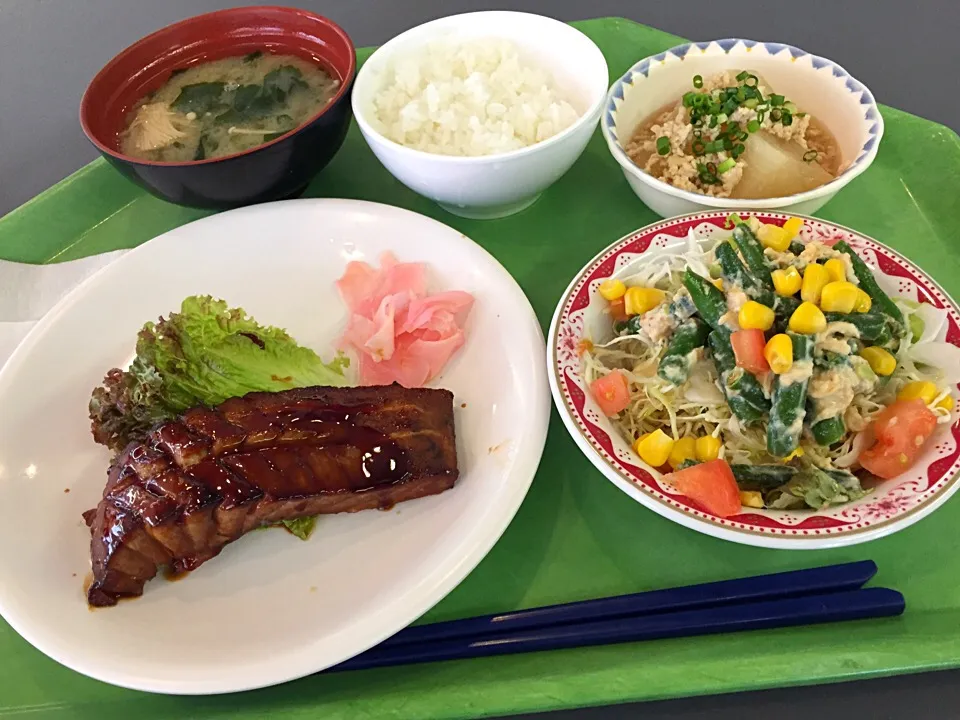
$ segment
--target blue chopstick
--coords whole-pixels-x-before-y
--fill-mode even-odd
[[[506,613],[488,615],[406,628],[376,647],[380,648],[465,637],[478,638],[487,635],[610,618],[687,610],[766,599],[770,600],[832,591],[855,590],[861,587],[877,573],[877,566],[872,560],[861,561],[736,579],[548,606]]]
[[[786,627],[901,615],[906,603],[899,592],[884,588],[870,588],[719,606],[644,616],[626,617],[508,633],[478,639],[462,638],[388,647],[381,645],[334,667],[330,671],[356,670],[405,664],[452,660],[646,640]]]

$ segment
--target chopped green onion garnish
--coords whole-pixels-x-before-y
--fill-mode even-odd
[[[808,113],[800,112],[798,113],[797,113],[794,115],[798,118],[802,118],[806,116],[807,114]]]
[[[692,150],[695,156],[703,156],[706,152],[706,144],[702,139],[698,138],[693,141],[692,146]]]
[[[688,92],[683,95],[682,102],[685,107],[691,107],[697,94],[693,92]]]
[[[736,78],[737,81],[744,81],[748,76],[749,78],[750,74],[748,71],[744,70],[737,75]]]
[[[733,147],[732,153],[734,158],[738,158],[745,150],[745,146],[743,143],[739,143]]]
[[[717,168],[717,172],[721,174],[725,173],[734,168],[737,162],[732,158],[727,158],[729,159],[723,161]]]
[[[716,115],[712,115],[710,120],[709,127],[712,128],[718,127],[717,126],[719,122]]]
[[[762,109],[757,111],[757,119],[758,123],[762,123],[765,119],[766,115],[766,111]]]
[[[758,84],[758,77],[752,74],[748,74],[746,78],[743,79],[744,84],[748,87],[756,87]]]
[[[731,151],[733,147],[733,143],[729,136],[722,139],[722,148],[727,151]]]
[[[702,138],[702,130],[700,129],[695,129],[693,132],[693,136],[698,139]]]
[[[722,113],[715,116],[717,120],[717,122],[722,124],[728,121],[728,115]]]
[[[792,114],[796,114],[798,109],[796,105],[792,102],[785,102],[784,109]]]
[[[749,121],[747,125],[747,129],[749,133],[754,133],[760,130],[760,123],[755,119],[750,121]]]
[[[749,98],[744,102],[744,106],[750,109],[755,109],[760,102],[755,98]]]
[[[811,149],[804,153],[803,160],[807,162],[811,162],[816,160],[818,156],[818,151]]]
[[[788,126],[792,125],[793,120],[793,116],[791,113],[784,111],[782,115],[781,121],[784,126]]]
[[[743,88],[739,88],[736,93],[735,98],[738,102],[743,103],[746,99],[746,95]]]
[[[772,94],[770,97],[770,102],[771,106],[775,107],[782,106],[785,101],[785,97],[782,95]]]
[[[783,115],[782,111],[776,107],[770,111],[770,117],[772,121],[777,122],[781,120]]]
[[[659,155],[667,155],[670,151],[671,146],[669,138],[665,136],[662,136],[657,139],[656,144],[657,151]]]
[[[693,79],[693,84],[695,88],[699,89],[703,87],[703,79],[701,75],[695,75]]]

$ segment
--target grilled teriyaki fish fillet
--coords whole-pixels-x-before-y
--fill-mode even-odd
[[[308,516],[389,507],[399,502],[443,492],[453,486],[458,477],[451,392],[437,389],[409,389],[396,385],[355,388],[312,387],[273,393],[254,393],[227,401],[213,409],[193,408],[176,421],[157,426],[145,442],[128,445],[109,468],[107,485],[98,506],[84,515],[90,529],[93,578],[87,601],[94,606],[114,605],[119,598],[142,595],[144,585],[163,565],[176,572],[193,570],[246,532],[266,524]]]

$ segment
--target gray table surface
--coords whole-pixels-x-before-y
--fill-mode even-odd
[[[953,0],[682,0],[642,2],[623,0],[298,0],[295,4],[332,17],[345,28],[358,46],[377,45],[408,28],[439,16],[471,10],[513,9],[550,15],[565,20],[618,15],[695,40],[734,36],[787,42],[837,61],[870,87],[879,100],[960,130],[960,96],[955,91],[959,52],[954,34],[960,23],[960,2]],[[195,14],[246,3],[217,0],[0,0],[0,216],[95,158],[96,154],[83,136],[76,118],[81,93],[97,70],[121,49],[157,28]],[[777,717],[783,720],[844,717],[885,718],[944,718],[960,716],[960,672],[953,671],[810,688],[799,688],[563,712],[548,716],[560,720],[595,720],[631,717],[684,719]]]

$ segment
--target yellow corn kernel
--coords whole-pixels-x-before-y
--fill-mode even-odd
[[[826,269],[821,265],[814,263],[807,265],[804,271],[801,289],[801,297],[804,301],[816,304],[819,304],[821,295],[823,289],[830,281],[830,276]]]
[[[825,262],[823,266],[827,270],[832,282],[839,282],[846,281],[846,267],[843,261],[837,258],[831,258]]]
[[[854,311],[860,313],[868,312],[872,306],[872,300],[869,294],[857,287],[857,298],[854,307]]]
[[[827,312],[851,313],[856,305],[858,288],[854,284],[844,281],[835,281],[827,284],[823,289],[821,293],[820,304],[821,309]]]
[[[792,342],[789,336],[781,333],[773,336],[766,344],[764,350],[764,356],[770,366],[772,372],[779,375],[787,372],[791,369],[793,362],[793,351]]]
[[[760,226],[757,234],[758,238],[763,245],[778,252],[783,252],[787,250],[791,240],[791,236],[784,231],[781,227],[770,224],[765,224]]]
[[[796,458],[804,456],[804,451],[802,447],[798,447],[784,458],[783,457],[782,462],[786,464]]]
[[[602,282],[598,289],[599,294],[608,301],[614,301],[619,299],[624,296],[627,290],[626,286],[621,280],[611,278]]]
[[[792,217],[783,224],[783,229],[791,240],[797,236],[803,228],[804,222],[801,218]]]
[[[775,270],[770,274],[776,291],[779,295],[786,297],[790,297],[794,295],[801,289],[802,281],[802,277],[795,267],[789,265],[787,268]]]
[[[815,334],[823,331],[826,327],[827,322],[823,313],[816,305],[811,302],[803,302],[792,315],[789,320],[788,327],[792,332],[803,334]]]
[[[955,399],[950,395],[946,395],[942,400],[937,403],[935,407],[951,412],[954,408],[955,404]]]
[[[927,381],[912,381],[904,385],[897,394],[897,400],[908,400],[921,399],[924,403],[928,405],[933,402],[939,393],[938,389],[934,383]]]
[[[692,437],[683,437],[675,442],[668,458],[668,463],[675,471],[684,461],[696,459],[696,439]]]
[[[720,440],[712,436],[704,436],[696,439],[696,459],[701,462],[709,462],[717,459],[722,445]]]
[[[634,449],[643,461],[651,467],[658,468],[666,463],[675,444],[675,440],[659,429],[651,433],[647,434],[638,439]]]
[[[740,491],[739,494],[741,506],[760,509],[764,507],[763,497],[761,493],[757,491]]]
[[[860,351],[859,355],[867,360],[871,368],[877,375],[884,376],[890,376],[896,368],[896,358],[884,349],[876,346],[869,346]]]
[[[626,290],[624,297],[625,307],[625,312],[629,315],[640,315],[656,307],[662,303],[665,298],[665,291],[655,288],[631,287]]]
[[[775,317],[774,311],[770,308],[754,301],[750,300],[745,303],[738,312],[738,320],[739,324],[742,329],[757,329],[765,331],[770,329],[774,323]]]
[[[722,291],[724,290],[724,285],[723,280],[722,278],[718,278],[716,279],[711,281],[714,286],[718,289]]]

